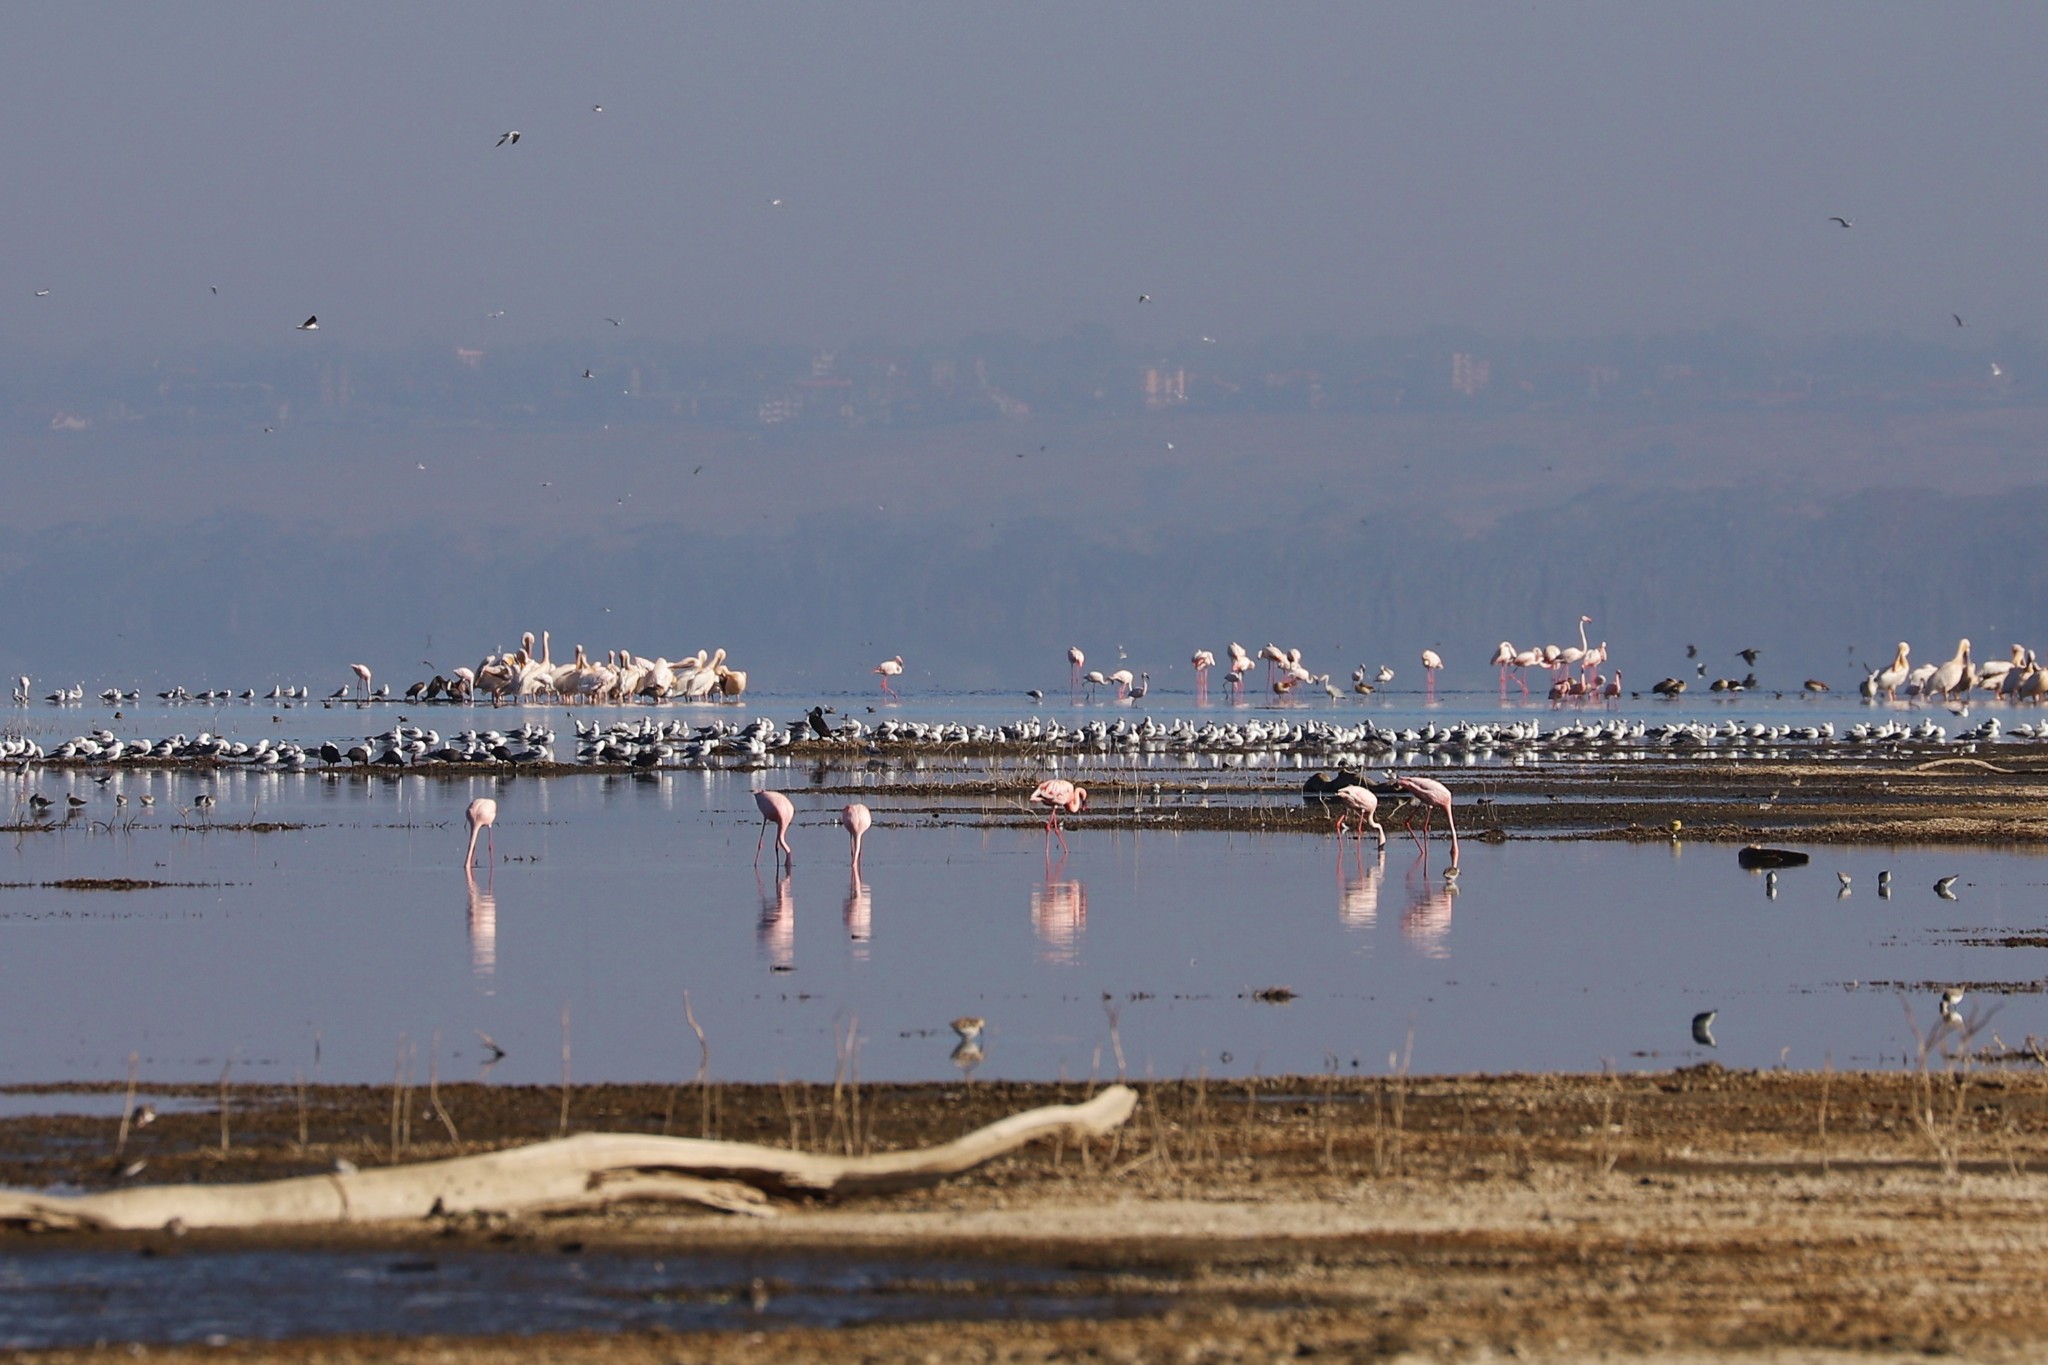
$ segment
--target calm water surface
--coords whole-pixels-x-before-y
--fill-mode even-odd
[[[1731,1065],[1892,1065],[1913,1043],[1894,983],[1908,983],[1922,1024],[1932,1018],[1931,982],[2031,983],[2045,973],[2039,949],[1972,946],[1964,940],[2040,932],[2048,862],[2010,852],[1939,849],[1817,851],[1814,866],[1783,873],[1775,900],[1725,846],[1468,842],[1458,890],[1445,890],[1441,846],[1424,862],[1399,838],[1379,861],[1322,837],[1110,832],[1078,820],[1069,858],[1052,862],[1036,829],[944,826],[880,793],[860,880],[851,879],[835,798],[806,797],[794,775],[689,772],[644,779],[598,776],[511,780],[123,773],[103,790],[82,774],[31,778],[43,792],[155,792],[158,806],[128,830],[74,823],[0,844],[0,1082],[121,1078],[139,1051],[144,1081],[212,1080],[230,1060],[240,1080],[388,1081],[402,1045],[456,1077],[482,1069],[481,1028],[507,1049],[493,1080],[559,1081],[566,1009],[575,1079],[653,1080],[694,1074],[698,1050],[682,1016],[685,989],[710,1039],[714,1075],[725,1080],[831,1077],[834,1027],[856,1019],[865,1079],[951,1077],[949,1019],[975,1013],[990,1020],[980,1078],[1112,1075],[1117,1043],[1135,1076],[1380,1070],[1413,1039],[1412,1067],[1427,1072],[1678,1064],[1711,1056]],[[794,875],[754,867],[754,787],[771,781],[791,791],[799,811]],[[465,880],[463,806],[478,793],[500,800],[495,865]],[[176,828],[175,808],[203,788],[220,793],[213,820],[303,824],[272,833]],[[2009,1043],[2048,1029],[2039,995],[2004,994],[1992,1026]],[[127,892],[56,890],[35,883],[118,876],[177,884]],[[1692,1014],[1719,1009],[1714,1053],[1690,1042]],[[1932,882],[1959,873],[1957,902],[1935,897]],[[1253,998],[1272,986],[1297,993],[1284,1005]],[[1878,870],[1896,875],[1892,898],[1877,897]]]

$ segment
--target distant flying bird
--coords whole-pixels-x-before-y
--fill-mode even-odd
[[[50,290],[44,290],[35,291],[35,297],[46,297],[50,295]]]
[[[784,200],[780,198],[774,198],[769,201],[769,207],[780,207],[784,205]]]
[[[600,113],[604,112],[604,107],[600,104],[592,106],[592,112],[596,113]]]
[[[604,319],[616,327],[622,325],[620,319],[608,316]]]
[[[1960,315],[1951,313],[1957,327],[1961,327],[1966,325]]]
[[[1687,644],[1686,649],[1688,659],[1693,659],[1697,658],[1697,646],[1694,644]]]
[[[2004,377],[2004,369],[1998,362],[1992,362],[1990,366],[1991,376],[1993,379]]]
[[[1141,294],[1138,297],[1138,302],[1142,304],[1149,301],[1150,297],[1148,294]]]
[[[1754,667],[1757,658],[1761,651],[1755,648],[1748,648],[1737,651],[1738,657],[1743,657],[1747,666]]]
[[[1828,220],[1839,224],[1843,229],[1853,228],[1853,223],[1845,217],[1837,216],[1833,216]]]
[[[522,134],[517,130],[511,130],[502,135],[496,145],[501,147],[510,144],[516,145]]]
[[[219,291],[217,286],[209,286],[211,294],[217,295]]]
[[[596,377],[592,371],[586,368],[582,373],[582,378],[587,379],[593,379]]]
[[[316,314],[315,316],[310,316],[302,323],[298,325],[297,330],[319,330],[319,325]]]

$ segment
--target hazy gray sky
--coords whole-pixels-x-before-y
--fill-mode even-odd
[[[18,345],[71,347],[107,338],[298,343],[578,337],[617,315],[642,334],[692,338],[734,331],[801,341],[1110,323],[1129,336],[1399,330],[1446,322],[1545,335],[1696,328],[1734,320],[1792,334],[1942,327],[1953,309],[1988,327],[2029,325],[2048,302],[2041,263],[2048,184],[2032,167],[2048,116],[2040,91],[2048,6],[1841,3],[1320,5],[1042,3],[1012,6],[769,4],[431,5],[347,3],[13,5],[0,49],[0,336]],[[308,312],[322,316],[319,338],[289,333]]]

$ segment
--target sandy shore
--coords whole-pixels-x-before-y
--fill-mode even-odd
[[[651,1209],[483,1226],[453,1223],[248,1236],[190,1233],[180,1248],[259,1245],[582,1248],[638,1252],[791,1249],[1017,1259],[1149,1301],[1141,1315],[1040,1323],[882,1324],[841,1329],[492,1340],[361,1340],[224,1348],[238,1359],[554,1360],[1263,1359],[1301,1355],[1470,1359],[1809,1359],[1844,1350],[1875,1358],[1954,1352],[1973,1358],[2029,1358],[2048,1338],[2048,1076],[2039,1067],[1973,1068],[1936,1058],[1924,1073],[1729,1073],[1717,1067],[1623,1075],[1278,1080],[1145,1086],[1134,1120],[1108,1140],[1040,1145],[929,1190],[835,1201],[783,1202],[769,1221]],[[834,1121],[830,1087],[592,1087],[572,1094],[572,1128],[672,1128],[781,1144],[898,1146],[940,1140],[1027,1105],[1079,1097],[1080,1086],[958,1085],[867,1088],[862,1136]],[[171,1114],[135,1138],[123,1159],[147,1159],[146,1180],[245,1179],[391,1160],[389,1090],[332,1087],[308,1096],[308,1143],[298,1143],[299,1103],[292,1092],[241,1093],[226,1156],[214,1113]],[[109,1121],[46,1118],[4,1124],[8,1163],[7,1182],[114,1181]],[[469,1151],[554,1132],[560,1091],[456,1086],[441,1095]],[[167,1234],[28,1235],[0,1239],[8,1252],[87,1244],[121,1252],[172,1241]],[[450,1154],[445,1132],[416,1119],[406,1160]],[[149,1353],[218,1359],[214,1347]]]

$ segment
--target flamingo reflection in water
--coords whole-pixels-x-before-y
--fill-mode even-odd
[[[1454,903],[1458,888],[1454,869],[1448,872],[1441,883],[1433,885],[1428,877],[1426,854],[1419,854],[1407,873],[1406,882],[1409,899],[1402,915],[1401,932],[1411,947],[1422,956],[1441,959],[1450,956],[1446,940],[1451,928]]]
[[[496,905],[488,874],[483,887],[479,887],[472,871],[467,875],[467,921],[474,976],[487,980],[494,975],[496,956]]]
[[[1339,909],[1340,921],[1347,929],[1368,929],[1376,924],[1382,880],[1385,868],[1385,849],[1381,847],[1371,868],[1367,869],[1363,860],[1363,839],[1358,841],[1357,865],[1359,869],[1355,878],[1351,875],[1341,851],[1338,865],[1340,894]]]
[[[870,885],[861,880],[856,866],[850,877],[849,887],[843,910],[845,926],[852,946],[852,957],[858,961],[865,961],[869,955],[869,946],[872,936],[872,895]]]
[[[1065,860],[1061,861],[1049,869],[1046,881],[1032,888],[1030,905],[1033,928],[1041,944],[1039,960],[1058,965],[1077,964],[1087,916],[1087,896],[1084,884],[1078,879],[1063,879]]]
[[[772,970],[794,970],[795,913],[791,888],[792,876],[786,872],[777,872],[772,894],[762,882],[757,871],[757,888],[760,898],[761,913],[757,931],[757,941]]]

